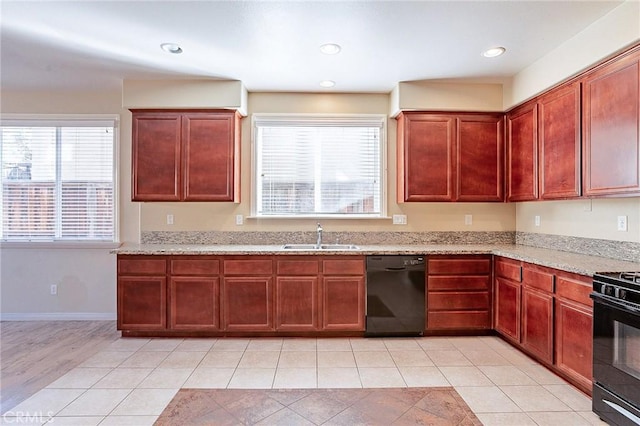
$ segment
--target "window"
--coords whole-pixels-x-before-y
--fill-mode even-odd
[[[1,192],[1,239],[7,241],[52,241],[59,240],[114,241],[114,177],[115,119],[55,119],[3,119],[0,136]]]
[[[381,217],[384,213],[382,174],[386,116],[340,116],[332,117],[255,115],[254,120],[254,162],[255,170],[254,187],[254,214],[259,217]]]

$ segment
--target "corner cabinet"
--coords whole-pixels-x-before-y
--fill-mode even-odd
[[[504,201],[504,180],[503,176],[504,158],[504,114],[482,114],[464,113],[452,114],[421,112],[403,112],[398,116],[397,159],[397,202],[450,201]]]
[[[611,195],[636,195],[640,193],[640,46],[587,73],[582,79],[583,89],[583,144],[584,192],[586,196]]]
[[[239,202],[240,182],[240,115],[235,111],[207,110],[178,111],[164,110],[132,110],[132,201],[224,201]]]

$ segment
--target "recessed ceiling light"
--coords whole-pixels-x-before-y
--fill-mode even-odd
[[[329,55],[333,55],[338,53],[341,51],[341,47],[337,44],[332,43],[328,43],[320,46],[320,49],[322,53]]]
[[[495,47],[487,50],[482,53],[483,56],[490,58],[499,56],[505,53],[506,49],[503,47]]]
[[[335,86],[335,82],[331,80],[324,80],[320,82],[320,86],[326,88],[330,88]]]
[[[182,48],[177,44],[175,43],[162,43],[160,46],[163,50],[169,53],[175,54],[179,54],[183,52]]]

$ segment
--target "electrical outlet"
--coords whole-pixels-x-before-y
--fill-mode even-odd
[[[236,219],[235,221],[236,225],[243,225],[243,215],[239,214],[237,216],[236,214]]]
[[[468,214],[464,216],[464,221],[465,225],[472,225],[472,215]]]
[[[392,218],[393,218],[393,224],[398,225],[406,225],[407,223],[407,216],[405,215],[400,215],[394,214]]]
[[[166,219],[167,226],[168,225],[173,225],[174,223],[174,215],[172,214],[167,214]]]
[[[538,215],[537,214],[534,218],[534,222],[536,227],[539,227],[540,225],[540,216]]]
[[[617,219],[617,230],[620,231],[627,231],[627,216],[618,216]]]
[[[56,284],[52,284],[50,287],[50,294],[53,295],[57,295],[57,286]]]

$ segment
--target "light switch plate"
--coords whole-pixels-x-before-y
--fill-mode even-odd
[[[536,227],[539,227],[540,225],[540,216],[538,215],[537,214],[534,218],[534,223]]]

